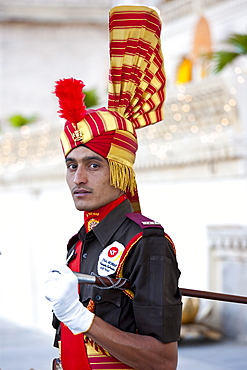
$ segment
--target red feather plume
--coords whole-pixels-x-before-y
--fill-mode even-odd
[[[73,78],[67,79],[62,79],[56,82],[54,93],[58,98],[60,110],[58,112],[60,117],[65,119],[70,122],[74,123],[78,123],[85,117],[86,113],[86,107],[84,103],[85,94],[82,91],[85,85],[81,80],[77,80]]]

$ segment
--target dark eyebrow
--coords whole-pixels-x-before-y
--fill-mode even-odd
[[[90,161],[92,160],[96,160],[102,162],[104,161],[104,158],[100,156],[85,156],[87,157],[83,157],[82,160],[84,162]],[[65,160],[65,162],[74,161],[76,161],[76,159],[72,157],[66,157]]]

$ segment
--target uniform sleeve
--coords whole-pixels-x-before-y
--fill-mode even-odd
[[[178,281],[180,274],[174,252],[170,243],[164,235],[164,231],[161,229],[148,228],[143,231],[143,237],[133,249],[128,257],[125,266],[125,275],[129,276],[131,287],[135,295],[132,301],[136,325],[139,334],[152,336],[164,343],[178,341],[180,337],[181,319],[182,307],[180,291],[178,287]]]

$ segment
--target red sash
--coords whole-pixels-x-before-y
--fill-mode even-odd
[[[69,328],[62,323],[61,324],[61,358],[62,366],[63,370],[92,370],[88,359],[84,341],[84,334],[82,333],[75,335],[71,332]],[[79,272],[80,270],[80,259],[82,246],[82,242],[78,241],[75,248],[76,258],[69,263],[69,267],[74,271]]]

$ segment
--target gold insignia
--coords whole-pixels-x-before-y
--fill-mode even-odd
[[[83,136],[84,136],[82,131],[81,130],[77,130],[72,134],[73,140],[77,142],[78,141],[83,141]]]
[[[89,220],[88,223],[88,229],[91,230],[96,226],[98,226],[96,225],[100,222],[98,221],[100,220],[94,219],[93,218]]]

